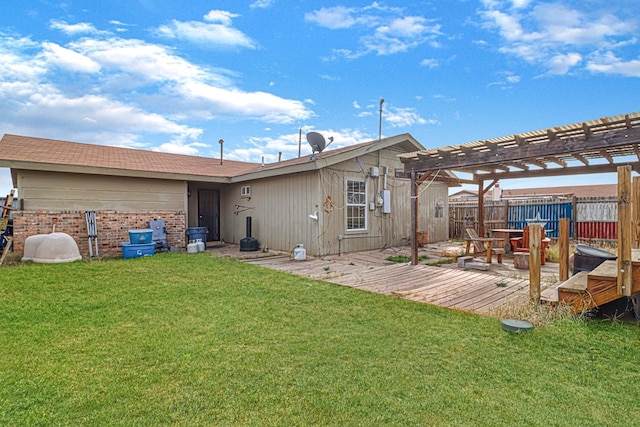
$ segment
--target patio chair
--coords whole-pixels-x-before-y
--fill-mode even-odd
[[[498,263],[502,263],[503,256],[506,252],[503,246],[504,240],[500,238],[485,238],[479,237],[475,229],[471,228],[467,228],[466,231],[468,238],[466,238],[466,255],[479,256],[485,255],[488,263],[492,263],[492,257],[494,253],[496,254]],[[471,252],[471,244],[473,244],[473,252]],[[493,247],[494,243],[496,243],[496,247]]]
[[[152,230],[152,241],[155,243],[156,247],[155,249],[159,251],[168,251],[167,238],[166,228],[164,220],[159,220],[155,219],[148,222],[148,228]]]
[[[509,239],[514,253],[520,252],[521,253],[529,253],[529,226],[524,226],[523,233],[522,237],[513,238]],[[546,250],[550,242],[550,239],[546,237],[546,232],[541,226],[541,242],[540,246],[541,254],[541,264],[545,266],[546,260]]]

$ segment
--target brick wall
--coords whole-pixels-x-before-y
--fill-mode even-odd
[[[168,246],[185,247],[186,212],[180,211],[96,211],[96,223],[99,253],[100,256],[122,256],[121,242],[129,242],[128,230],[135,229],[147,228],[147,222],[156,219],[165,221]],[[89,257],[88,238],[85,211],[13,211],[13,251],[20,254],[24,253],[24,243],[27,236],[51,233],[55,222],[55,231],[66,233],[72,236],[78,245],[81,255]]]

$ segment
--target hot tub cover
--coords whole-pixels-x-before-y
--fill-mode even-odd
[[[60,263],[77,261],[82,259],[77,244],[71,236],[65,233],[57,232],[47,234],[42,234],[30,236],[25,239],[24,253],[21,261],[31,261],[39,263]]]

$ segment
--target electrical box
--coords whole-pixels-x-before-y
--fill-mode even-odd
[[[383,202],[381,210],[382,213],[391,213],[391,201],[390,190],[381,190],[381,195]]]
[[[370,202],[369,206],[369,210],[372,211],[374,211],[376,208],[376,206],[374,202]]]
[[[379,177],[379,168],[375,166],[374,166],[370,168],[370,176],[373,177]]]

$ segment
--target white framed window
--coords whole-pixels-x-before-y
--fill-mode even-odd
[[[366,230],[367,211],[366,182],[364,181],[346,180],[346,227],[347,231],[357,231]]]
[[[251,195],[251,187],[249,186],[242,186],[241,189],[241,197],[250,197]]]

